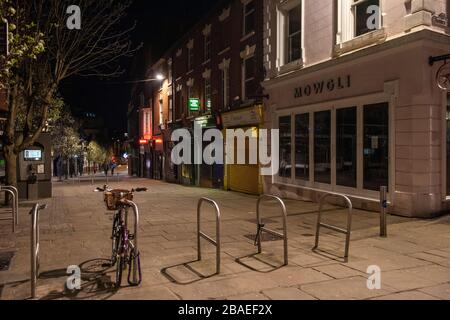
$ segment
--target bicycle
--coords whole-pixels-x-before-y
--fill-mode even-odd
[[[141,284],[142,280],[142,276],[140,260],[140,254],[135,245],[135,235],[130,232],[128,228],[128,210],[134,206],[133,199],[134,192],[146,192],[147,188],[139,188],[130,190],[118,189],[111,190],[105,184],[104,188],[97,188],[96,191],[100,192],[104,192],[104,200],[108,210],[115,211],[113,219],[113,225],[111,238],[112,244],[111,267],[116,265],[116,271],[115,288],[121,288],[123,272],[128,265],[128,282],[130,286],[137,286]],[[131,281],[131,275],[133,271],[134,276],[137,271],[138,275],[137,281]]]

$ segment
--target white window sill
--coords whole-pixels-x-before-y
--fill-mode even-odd
[[[384,28],[382,28],[366,34],[365,34],[345,42],[335,45],[334,52],[337,56],[356,50],[378,43],[381,43],[385,41],[387,37],[387,34]]]
[[[304,64],[302,59],[300,59],[286,64],[280,67],[279,70],[279,74],[285,74],[296,70],[301,69],[304,67]]]
[[[250,38],[255,35],[255,31],[253,31],[248,34],[242,37],[240,41],[242,42]]]

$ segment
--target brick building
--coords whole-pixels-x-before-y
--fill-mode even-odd
[[[227,166],[219,165],[194,165],[184,164],[176,167],[171,160],[171,152],[174,145],[171,141],[172,131],[183,127],[193,133],[195,123],[201,125],[203,129],[214,128],[258,128],[262,123],[262,90],[261,83],[264,78],[263,57],[263,0],[226,0],[219,2],[217,6],[206,15],[180,38],[171,47],[158,61],[147,70],[147,77],[151,79],[161,74],[164,80],[155,85],[144,95],[143,102],[151,118],[151,138],[148,146],[153,154],[151,163],[155,166],[158,178],[189,185],[230,189],[251,193],[259,193],[263,190],[258,166],[246,165]],[[140,123],[142,127],[145,116],[141,117]]]

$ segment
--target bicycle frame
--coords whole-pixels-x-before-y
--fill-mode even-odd
[[[116,212],[114,217],[113,236],[113,250],[112,265],[117,263],[118,258],[120,258],[121,263],[117,265],[117,268],[123,268],[122,263],[128,263],[130,266],[128,277],[128,281],[130,285],[139,285],[142,278],[140,267],[139,252],[137,248],[137,235],[139,219],[139,214],[137,206],[133,202],[126,200],[119,208]],[[135,215],[135,220],[134,231],[135,233],[130,236],[131,234],[128,228],[128,208],[132,208]],[[132,268],[132,263],[137,263],[137,271],[136,267]],[[133,270],[133,281],[131,281],[131,270]],[[139,270],[139,279],[137,272]]]

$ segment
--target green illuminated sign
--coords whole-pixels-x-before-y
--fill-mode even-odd
[[[200,109],[200,99],[194,98],[189,98],[189,110],[192,111],[199,111]]]

